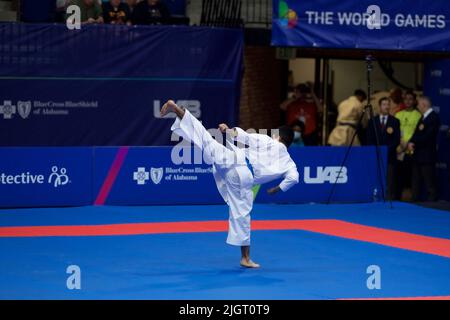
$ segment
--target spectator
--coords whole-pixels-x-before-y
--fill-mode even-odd
[[[126,0],[126,5],[128,6],[128,10],[131,16],[133,14],[134,10],[137,5],[138,0]]]
[[[105,23],[112,24],[131,24],[130,17],[130,13],[127,4],[121,2],[121,0],[111,0],[108,2],[103,4],[103,18]]]
[[[367,131],[367,143],[370,145],[377,145],[377,137],[380,145],[387,146],[388,150],[387,186],[387,190],[386,193],[387,199],[394,200],[396,197],[395,179],[396,175],[397,159],[396,149],[400,142],[400,123],[398,119],[390,115],[391,101],[387,96],[379,100],[379,105],[380,115],[377,116],[371,119]]]
[[[55,22],[60,23],[65,23],[66,11],[67,8],[70,1],[71,0],[57,0],[56,3]]]
[[[403,91],[399,88],[395,88],[389,91],[376,91],[372,94],[370,102],[373,108],[374,115],[379,115],[380,111],[379,110],[379,102],[381,98],[388,97],[390,98],[390,114],[394,116],[397,112],[403,110],[405,106],[403,102]]]
[[[418,108],[422,116],[417,126],[413,135],[408,144],[408,149],[413,154],[412,177],[412,201],[417,201],[419,198],[422,180],[424,181],[427,192],[427,197],[428,201],[436,201],[438,197],[435,179],[435,167],[437,159],[437,138],[440,128],[440,123],[439,116],[433,110],[431,100],[427,97],[421,97],[418,102]]]
[[[81,24],[98,23],[103,23],[102,8],[100,4],[97,0],[70,0],[68,5],[75,5],[79,7],[81,12]],[[67,14],[66,18],[67,20],[68,16]]]
[[[136,5],[132,15],[132,20],[133,24],[147,25],[152,24],[163,24],[168,23],[170,16],[169,10],[166,5],[159,0],[145,0]]]
[[[293,147],[303,147],[304,145],[303,138],[302,140],[302,135],[305,129],[305,125],[302,121],[298,120],[297,120],[293,122],[290,127],[293,129],[294,133],[294,139],[292,144],[290,145]]]
[[[392,90],[391,90],[390,94],[391,104],[390,115],[394,116],[399,112],[405,109],[406,109],[406,105],[404,104],[403,97],[403,92],[400,88],[396,88]]]
[[[298,85],[295,89],[293,98],[288,99],[281,104],[280,108],[287,113],[287,124],[290,126],[298,120],[302,121],[304,123],[305,127],[302,137],[303,141],[306,146],[312,146],[318,144],[317,122],[318,112],[322,112],[322,105],[312,89],[312,84],[310,83]]]
[[[358,129],[358,122],[364,112],[364,108],[362,102],[367,99],[366,93],[362,90],[356,90],[352,96],[340,103],[338,107],[338,113],[337,124],[329,136],[328,143],[333,146],[346,146],[350,145],[352,137]],[[356,135],[353,145],[357,146],[361,145],[358,137]]]
[[[390,95],[389,91],[375,91],[371,96],[370,102],[373,110],[374,116],[380,115],[379,104],[380,99],[385,97],[390,96]],[[363,101],[363,105],[367,105],[367,101]],[[391,108],[394,107],[392,101],[391,102]]]
[[[416,108],[417,101],[416,100],[416,94],[412,91],[407,91],[405,94],[404,103],[407,108],[399,112],[395,116],[400,122],[401,142],[397,150],[397,156],[399,161],[398,166],[398,180],[397,184],[398,188],[397,193],[397,198],[409,198],[408,192],[404,191],[411,187],[412,163],[412,156],[407,149],[407,145],[413,134],[421,117],[420,113]],[[401,195],[405,192],[404,196]]]
[[[66,9],[70,0],[56,0],[56,8],[59,9]]]

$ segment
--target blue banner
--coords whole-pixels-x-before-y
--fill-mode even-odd
[[[94,191],[97,204],[120,205],[191,204],[220,204],[224,202],[218,193],[212,174],[211,167],[201,162],[201,153],[198,149],[161,147],[162,148],[95,148],[95,166]],[[338,180],[332,200],[338,202],[364,202],[373,201],[374,193],[381,200],[381,187],[379,181],[376,153],[374,147],[363,147],[353,148],[346,164],[340,173],[340,166],[345,155],[346,148],[318,147],[314,148],[291,148],[290,153],[297,164],[301,182],[287,192],[269,196],[266,191],[281,181],[275,181],[262,186],[256,196],[256,202],[263,203],[273,202],[286,203],[327,202],[333,184]],[[386,151],[384,147],[382,158],[386,160]],[[387,164],[384,160],[384,171]]]
[[[183,159],[183,151],[177,152],[175,148],[165,147],[144,147],[122,148],[105,147],[95,149],[94,197],[96,205],[168,205],[191,204],[221,204],[223,201],[217,190],[213,176],[211,166],[201,163],[201,151],[196,150],[200,157],[197,157],[199,164],[194,164],[194,149],[188,148],[190,154],[185,154]],[[172,152],[174,160],[179,159],[176,164],[172,162]],[[112,176],[117,172],[117,176]]]
[[[201,151],[181,144],[175,147],[111,147],[11,148],[0,148],[0,207],[96,205],[178,205],[201,204],[223,204],[214,180],[211,167],[203,162]],[[317,147],[309,148],[291,148],[290,152],[297,165],[300,176],[300,182],[287,192],[269,196],[266,191],[270,187],[280,183],[275,181],[262,186],[256,194],[256,203],[290,203],[323,202],[327,201],[333,184],[337,181],[335,192],[332,198],[333,202],[364,202],[373,201],[374,195],[381,200],[381,187],[379,183],[375,147],[354,147],[342,172],[340,167],[347,148]],[[384,171],[386,168],[386,151],[383,147]]]
[[[65,148],[0,148],[0,207],[25,207],[48,206],[71,206],[88,205],[92,203],[92,190],[93,152],[92,148],[83,147]]]
[[[0,207],[61,206],[84,205],[178,205],[201,204],[223,204],[214,180],[211,167],[203,162],[201,151],[181,144],[175,147],[116,147],[6,148],[0,148]],[[333,184],[338,181],[332,198],[333,202],[364,202],[373,201],[374,197],[381,198],[375,147],[363,147],[353,148],[342,172],[340,166],[347,148],[317,147],[310,148],[291,148],[290,152],[300,174],[300,182],[287,192],[269,196],[266,191],[280,182],[274,181],[262,186],[255,194],[257,203],[290,203],[323,202],[327,201]],[[384,169],[386,169],[386,149],[382,148]]]
[[[382,199],[381,189],[385,190],[387,162],[387,151],[385,147],[380,148],[382,161],[379,168],[377,164],[376,147],[353,147],[343,169],[341,166],[347,147],[308,147],[306,148],[290,148],[289,152],[296,164],[300,177],[299,183],[286,192],[280,192],[274,196],[266,194],[267,189],[277,185],[281,180],[263,185],[256,199],[259,202],[265,203],[269,202],[288,203],[327,202],[333,185],[337,181],[334,193],[330,199],[334,202],[368,202]],[[380,183],[380,179],[383,179],[383,189]],[[385,170],[380,177],[381,170]]]
[[[425,94],[431,98],[433,104],[433,108],[439,115],[441,123],[441,129],[438,138],[438,144],[439,146],[438,153],[437,174],[439,182],[439,189],[441,198],[450,201],[450,116],[450,60],[437,60],[428,62],[425,64],[424,89]]]
[[[404,1],[370,0],[350,1],[328,0],[274,0],[273,7],[272,46],[285,46],[323,48],[372,49],[422,51],[435,51],[439,52],[450,51],[450,7],[447,0],[424,0]]]
[[[167,133],[174,119],[160,119],[159,114],[160,105],[170,98],[186,107],[208,127],[216,127],[222,121],[237,126],[240,81],[242,73],[243,36],[240,30],[214,28],[171,26],[143,26],[83,25],[81,30],[68,30],[65,25],[29,24],[5,24],[0,25],[0,146],[66,146],[171,145],[171,138]]]

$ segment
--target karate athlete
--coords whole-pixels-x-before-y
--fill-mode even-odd
[[[253,203],[253,194],[252,189],[254,185],[266,183],[281,177],[284,178],[280,184],[268,190],[268,194],[274,194],[280,191],[286,191],[298,182],[299,176],[296,166],[287,151],[287,147],[292,143],[294,134],[291,128],[285,127],[279,128],[279,134],[272,137],[255,133],[249,134],[240,128],[229,129],[226,124],[220,124],[219,128],[222,133],[227,133],[226,146],[218,142],[189,111],[176,105],[172,99],[162,106],[160,113],[164,116],[171,112],[175,113],[177,117],[171,129],[174,133],[202,149],[205,161],[213,165],[213,173],[218,190],[229,207],[229,225],[227,241],[228,244],[241,247],[241,258],[240,265],[249,268],[257,268],[261,266],[250,259],[250,214]],[[235,142],[242,147],[236,146]]]

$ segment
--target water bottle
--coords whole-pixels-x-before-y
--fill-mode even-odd
[[[373,192],[373,202],[378,202],[378,190],[376,187]]]

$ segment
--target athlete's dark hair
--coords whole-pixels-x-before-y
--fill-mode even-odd
[[[282,143],[283,143],[288,147],[292,144],[294,137],[294,131],[288,126],[282,126],[278,128],[279,132],[280,139]]]

